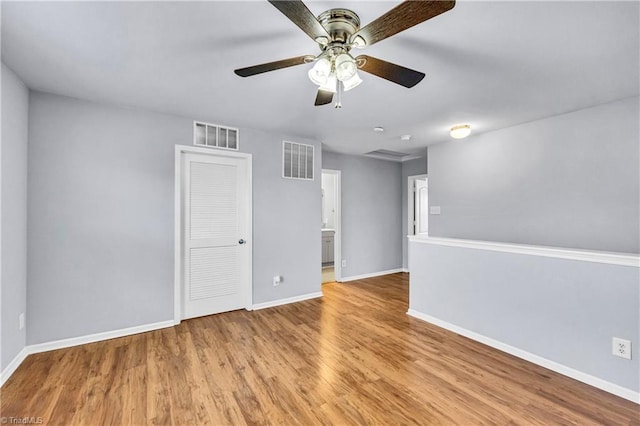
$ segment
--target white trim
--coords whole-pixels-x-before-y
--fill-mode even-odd
[[[572,249],[540,246],[482,241],[447,238],[416,236],[408,235],[409,242],[456,247],[486,250],[510,253],[531,255],[589,262],[609,264],[640,268],[640,256],[635,254]]]
[[[253,306],[253,310],[257,310],[279,306],[303,301],[311,299],[318,298],[323,296],[322,292],[315,292],[297,296],[291,297],[272,301],[255,304]]]
[[[27,345],[21,350],[0,374],[0,386],[3,386],[6,382],[22,363],[30,353]]]
[[[402,268],[402,271],[400,271],[404,273],[408,273],[410,272],[409,268]]]
[[[174,320],[169,320],[160,322],[137,326],[82,336],[37,344],[28,346],[30,355],[31,354],[66,348],[86,344],[123,337],[151,331],[166,328],[174,327]]]
[[[123,337],[165,328],[169,328],[174,326],[174,320],[170,320],[160,322],[137,326],[71,338],[31,345],[25,346],[20,352],[2,372],[0,375],[0,387],[4,384],[26,358],[28,355],[86,344]]]
[[[334,229],[335,230],[334,239],[334,280],[340,283],[342,275],[342,237],[341,225],[342,221],[341,216],[341,171],[332,169],[321,169],[321,178],[323,173],[334,175],[335,179],[335,205],[336,221]]]
[[[175,145],[174,172],[174,318],[173,323],[176,325],[180,323],[182,318],[182,262],[183,258],[182,247],[182,211],[181,206],[182,188],[181,184],[182,178],[182,154],[193,153],[224,157],[245,159],[247,162],[247,175],[249,185],[246,203],[250,217],[247,219],[248,223],[248,248],[251,249],[249,256],[252,265],[252,257],[253,223],[252,218],[253,206],[252,202],[253,198],[252,191],[253,186],[252,163],[252,154],[238,152],[234,151],[216,150],[191,146],[179,145]],[[253,272],[250,268],[247,273],[249,282],[251,286],[246,295],[245,309],[251,310],[253,299]]]
[[[404,268],[396,268],[398,269],[394,269],[365,274],[355,276],[347,277],[343,277],[341,281],[339,282],[345,282],[358,280],[375,277],[392,274],[397,273],[404,272]]]
[[[613,394],[633,402],[640,404],[640,393],[607,381],[556,362],[523,350],[447,322],[412,309],[408,309],[407,314],[411,316],[468,338],[533,363],[597,388]]]
[[[182,214],[181,209],[181,194],[182,152],[183,147],[175,145],[174,164],[174,324],[179,324],[182,318],[181,309],[181,290],[182,268],[182,256],[181,233]]]

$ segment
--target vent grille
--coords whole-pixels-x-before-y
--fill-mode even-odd
[[[308,145],[287,141],[283,141],[283,177],[285,178],[309,180],[314,180],[314,148],[312,145]]]
[[[203,122],[194,121],[194,145],[199,146],[237,150],[239,149],[239,130],[236,128],[227,127]]]

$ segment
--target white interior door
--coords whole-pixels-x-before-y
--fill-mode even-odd
[[[186,153],[183,157],[183,227],[182,234],[184,261],[183,270],[182,318],[190,318],[244,308],[250,308],[251,292],[251,220],[250,163],[247,158],[232,156]]]
[[[415,235],[428,235],[428,191],[427,180],[417,179],[415,182]]]

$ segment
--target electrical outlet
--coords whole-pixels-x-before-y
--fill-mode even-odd
[[[280,276],[274,276],[273,279],[273,286],[279,286],[282,281],[282,277]]]
[[[343,267],[347,267],[347,262],[346,260],[342,260],[341,265]]]
[[[631,360],[631,341],[615,337],[612,340],[612,353],[613,355],[627,359]]]
[[[25,315],[26,314],[22,313],[20,314],[19,315],[19,330],[23,330],[25,326]]]

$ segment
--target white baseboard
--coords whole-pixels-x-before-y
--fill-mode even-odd
[[[420,312],[409,308],[407,314],[414,317],[484,344],[530,362],[587,384],[618,396],[633,402],[640,404],[640,393],[566,366],[496,340]]]
[[[345,282],[358,280],[375,277],[392,274],[396,273],[405,272],[403,268],[394,269],[383,271],[371,273],[348,277],[342,277],[340,282]]]
[[[15,371],[28,355],[38,353],[75,346],[127,336],[174,326],[174,320],[170,320],[160,322],[111,331],[71,338],[25,346],[22,350],[2,372],[0,376],[0,386],[2,386],[6,381]]]
[[[70,347],[127,336],[174,326],[174,320],[168,320],[160,322],[104,332],[77,337],[30,345],[28,346],[30,354],[43,352]]]
[[[24,347],[14,358],[0,374],[0,386],[3,386],[8,379],[16,370],[26,358],[29,354],[28,347]]]
[[[402,272],[404,273],[408,273],[410,272],[408,268],[402,268]]]
[[[323,296],[322,292],[315,292],[297,296],[291,297],[262,303],[254,304],[253,306],[253,310],[258,310],[278,306],[298,302],[315,298],[318,298]]]

